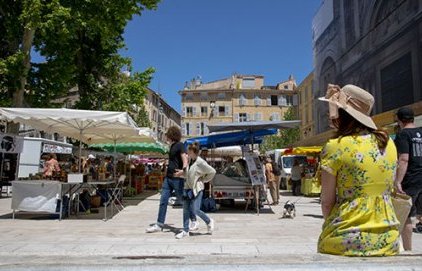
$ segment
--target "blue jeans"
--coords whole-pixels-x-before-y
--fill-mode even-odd
[[[165,177],[162,188],[160,201],[159,208],[157,223],[158,225],[162,226],[164,225],[166,216],[168,203],[169,199],[170,198],[173,191],[175,191],[177,199],[178,200],[182,199],[184,186],[184,180],[180,178],[171,178]],[[196,217],[192,212],[191,217],[194,220],[196,220]]]
[[[210,223],[210,219],[204,212],[200,210],[201,202],[202,204],[203,191],[200,191],[195,198],[191,199],[185,197],[184,199],[183,206],[183,229],[185,232],[189,232],[189,221],[191,217],[192,214],[199,216],[207,225]]]

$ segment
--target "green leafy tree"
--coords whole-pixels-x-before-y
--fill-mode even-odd
[[[130,65],[130,59],[121,56],[118,51],[125,46],[123,37],[124,29],[133,16],[140,15],[146,9],[155,9],[160,0],[16,0],[0,1],[0,46],[0,93],[2,94],[1,105],[6,106],[17,106],[47,107],[56,106],[51,101],[66,94],[70,88],[76,86],[81,96],[76,108],[87,109],[110,108],[114,105],[103,105],[103,96],[112,97],[120,101],[125,100],[128,96],[118,89],[133,89],[133,85],[145,85],[150,82],[151,70],[135,75],[129,80],[121,81],[122,69]],[[36,52],[45,60],[40,63],[31,63],[31,52]],[[120,93],[124,97],[117,97]]]
[[[263,142],[260,146],[260,151],[265,152],[271,150],[290,147],[300,139],[300,132],[299,128],[295,128],[291,129],[284,129],[279,132],[279,134],[265,137]],[[296,120],[297,118],[295,112],[294,107],[290,107],[284,115],[284,120]]]
[[[150,68],[141,73],[135,73],[129,76],[122,72],[119,78],[119,82],[115,82],[109,85],[111,86],[106,85],[103,87],[104,91],[100,94],[99,101],[101,107],[100,109],[111,111],[124,111],[128,112],[139,126],[145,127],[149,127],[150,125],[149,119],[144,106],[144,101],[147,91],[147,87],[151,81],[154,69]]]

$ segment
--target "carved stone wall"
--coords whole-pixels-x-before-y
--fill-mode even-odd
[[[352,83],[363,87],[375,96],[376,103],[373,113],[381,113],[392,107],[398,107],[422,100],[422,0],[337,0],[333,22],[313,44],[314,51],[315,77],[316,87],[314,97],[318,97],[325,92],[327,83],[335,83],[341,85]],[[322,132],[328,128],[323,104],[316,102],[314,115],[316,123],[316,128],[318,133]],[[395,99],[394,92],[388,87],[390,84],[403,85],[406,81],[409,85],[400,91],[407,91],[407,99]],[[394,76],[396,70],[393,65],[401,65],[401,69],[408,74],[400,76]],[[410,63],[402,58],[409,53],[411,57]],[[327,68],[328,62],[332,68]]]

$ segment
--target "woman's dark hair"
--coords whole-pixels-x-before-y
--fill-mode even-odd
[[[174,142],[179,142],[181,140],[182,136],[180,129],[176,126],[172,126],[170,127],[169,127],[165,135],[166,135],[167,138]]]
[[[197,142],[193,142],[195,143],[189,144],[188,149],[188,150],[193,151],[193,154],[194,152],[197,156],[199,154],[200,148],[200,144]]]
[[[365,130],[369,131],[372,134],[376,137],[377,142],[379,149],[384,150],[388,144],[389,138],[388,133],[383,130],[375,130],[365,126],[354,118],[343,109],[339,109],[339,118],[333,121],[334,126],[338,129],[337,137],[341,137],[353,135]]]

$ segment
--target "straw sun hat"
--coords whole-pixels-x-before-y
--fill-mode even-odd
[[[374,97],[369,93],[363,89],[354,85],[349,84],[340,89],[340,87],[336,85],[329,84],[327,91],[326,96],[318,99],[329,103],[329,115],[330,119],[336,119],[340,116],[338,112],[340,108],[344,110],[354,118],[365,126],[370,128],[376,130],[378,129],[376,125],[370,116],[374,103]]]

